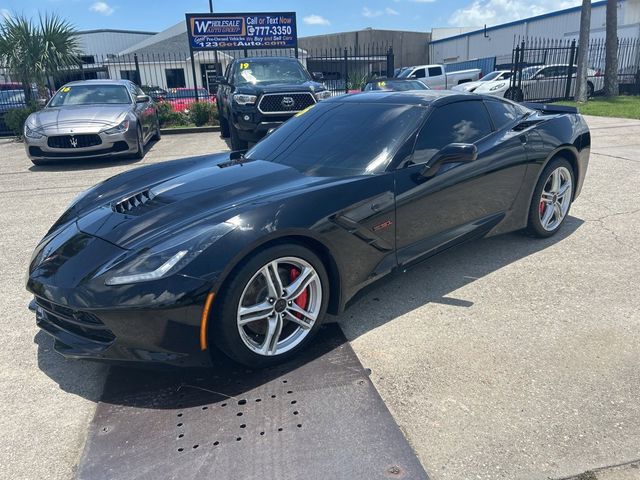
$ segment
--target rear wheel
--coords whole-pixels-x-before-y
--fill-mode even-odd
[[[594,86],[592,82],[588,81],[587,84],[587,97],[589,98],[593,97],[594,93]]]
[[[533,236],[542,237],[549,237],[555,234],[560,228],[567,216],[573,199],[574,180],[572,167],[568,161],[562,158],[557,158],[550,161],[543,171],[536,186],[529,212],[527,233]]]
[[[220,302],[212,318],[213,340],[231,358],[245,365],[253,367],[265,367],[279,363],[296,354],[308,344],[319,329],[327,307],[328,295],[328,279],[324,265],[317,255],[308,249],[296,244],[284,244],[268,248],[250,258],[234,273],[220,293]]]

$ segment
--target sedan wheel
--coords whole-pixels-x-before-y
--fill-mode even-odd
[[[211,319],[213,331],[211,337],[226,354],[238,362],[254,367],[262,367],[276,364],[294,355],[308,343],[318,330],[327,307],[328,295],[328,277],[323,263],[315,253],[298,244],[284,244],[270,247],[260,252],[241,264],[225,283],[219,294],[220,303],[216,307]]]
[[[535,190],[529,213],[528,233],[542,237],[547,237],[552,235],[558,230],[568,214],[573,198],[574,183],[572,169],[567,160],[558,158],[550,162],[542,173]]]

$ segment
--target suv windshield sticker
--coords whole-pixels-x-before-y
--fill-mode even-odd
[[[251,70],[244,70],[241,72],[241,76],[248,82],[253,84],[257,83],[257,78],[253,75]]]

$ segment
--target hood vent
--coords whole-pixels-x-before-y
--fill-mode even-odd
[[[139,215],[150,208],[150,204],[155,197],[154,193],[149,189],[138,193],[112,204],[112,210],[117,213],[133,215]]]

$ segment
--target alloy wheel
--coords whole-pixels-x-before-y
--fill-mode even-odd
[[[269,262],[257,271],[246,285],[241,295],[237,310],[237,327],[244,345],[254,353],[265,356],[273,356],[282,354],[298,346],[307,336],[318,319],[322,304],[322,284],[318,274],[312,265],[303,259],[296,257],[282,257]]]
[[[572,176],[568,169],[564,166],[560,166],[551,172],[543,188],[539,204],[539,214],[540,222],[543,228],[548,231],[553,231],[561,224],[567,214],[570,206],[572,195]]]

